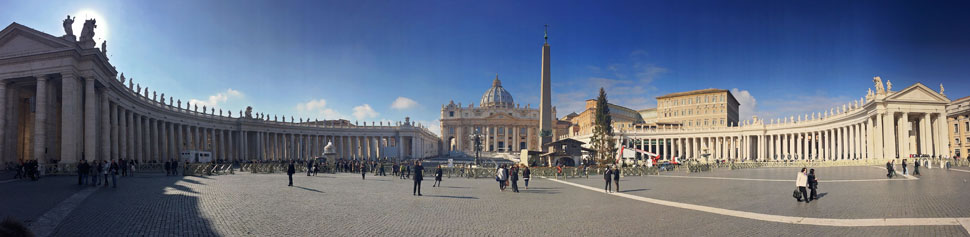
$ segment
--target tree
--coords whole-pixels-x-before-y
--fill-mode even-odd
[[[609,106],[605,90],[601,86],[599,93],[594,114],[595,118],[593,130],[593,134],[591,141],[593,148],[596,152],[596,159],[599,164],[615,164],[615,156],[617,151],[612,124],[612,119],[609,110]]]

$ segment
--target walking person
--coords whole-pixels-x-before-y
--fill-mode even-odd
[[[796,174],[796,186],[801,195],[802,196],[799,196],[804,198],[806,203],[810,202],[808,194],[806,188],[808,184],[808,178],[806,173],[807,169],[802,167],[801,171]],[[802,201],[801,198],[798,198],[797,201],[800,202]]]
[[[563,180],[564,178],[562,171],[562,164],[558,165],[557,166],[557,171],[556,178],[558,179],[562,178]]]
[[[89,166],[86,161],[87,160],[81,160],[81,162],[78,166],[77,168],[79,185],[83,185],[87,174],[88,172]]]
[[[497,170],[496,176],[496,180],[499,184],[500,191],[504,192],[505,186],[505,182],[506,178],[507,178],[504,165],[501,165]]]
[[[100,185],[100,177],[102,172],[103,166],[101,162],[93,161],[92,164],[93,164],[91,176],[91,181],[92,185],[96,187]]]
[[[135,170],[136,172],[135,166],[136,168],[136,164],[134,160],[131,161],[127,163],[130,167],[129,176],[134,176]]]
[[[287,174],[289,178],[289,185],[287,186],[293,186],[293,175],[296,171],[294,165],[294,161],[290,161],[290,164],[288,165]]]
[[[102,173],[102,174],[104,178],[104,187],[108,187],[109,185],[108,181],[109,175],[110,165],[107,160],[104,160],[103,163],[102,168],[103,166]]]
[[[117,176],[119,173],[120,168],[121,168],[116,160],[113,160],[110,166],[109,170],[110,176],[111,174],[112,180],[113,188],[117,188]]]
[[[398,178],[402,179],[405,179],[405,173],[406,165],[402,164],[400,165],[399,166],[399,172],[398,172],[400,177]]]
[[[817,188],[818,182],[817,178],[815,174],[815,170],[814,169],[810,169],[807,177],[808,179],[808,187],[810,191],[809,197],[808,195],[809,200],[814,200],[818,199],[817,194]]]
[[[359,169],[360,167],[360,171],[362,178],[362,180],[365,180],[365,178],[367,171],[367,167],[366,163],[361,163]]]
[[[306,165],[307,165],[307,176],[311,176],[312,174],[313,166],[313,162],[308,161]]]
[[[606,193],[610,193],[612,192],[611,187],[612,175],[612,171],[611,169],[607,167],[604,172],[605,187],[605,191]]]
[[[439,164],[436,169],[435,172],[435,181],[433,185],[433,187],[440,187],[440,184],[442,180],[442,177],[443,171],[440,164]]]
[[[523,171],[523,178],[525,186],[525,189],[528,190],[529,182],[531,174],[531,172],[528,166],[526,165],[524,170]]]
[[[893,166],[892,161],[888,161],[886,164],[887,174],[887,178],[892,178],[894,174],[894,170]]]
[[[414,195],[415,191],[417,196],[422,196],[421,191],[421,183],[423,179],[423,166],[422,166],[420,161],[417,161],[415,166],[414,169],[414,178],[413,195]]]
[[[614,165],[613,177],[613,181],[615,186],[615,192],[620,192],[619,183],[620,179],[621,171],[618,167]]]
[[[179,164],[178,166],[179,161],[177,160],[173,160],[172,163],[171,168],[172,166],[172,172],[173,176],[177,176],[179,174],[178,170]]]
[[[166,160],[164,164],[164,168],[166,172],[166,176],[170,176],[171,174],[171,162],[167,160]]]
[[[513,192],[518,193],[519,191],[518,187],[517,182],[519,178],[518,169],[514,164],[510,170],[510,181],[512,189]]]
[[[913,175],[916,176],[921,176],[920,172],[919,171],[920,165],[921,167],[920,161],[916,161],[915,163],[914,161],[914,170]]]

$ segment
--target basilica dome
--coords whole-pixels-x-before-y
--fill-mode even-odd
[[[514,102],[511,94],[502,87],[497,75],[495,79],[494,79],[492,87],[487,90],[483,95],[480,102],[480,107],[497,107],[514,108]]]

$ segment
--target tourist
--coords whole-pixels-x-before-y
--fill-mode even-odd
[[[408,164],[410,165],[407,165],[406,170],[406,176],[404,177],[409,178],[411,177],[411,173],[412,165]]]
[[[119,166],[121,170],[121,175],[123,176],[127,176],[128,174],[128,169],[127,162],[125,159],[121,159],[119,163]]]
[[[808,183],[808,178],[806,174],[807,169],[802,167],[801,171],[796,174],[796,186],[801,195],[799,196],[805,198],[805,202],[809,204],[809,197],[807,193],[806,187]],[[800,202],[802,201],[801,198],[798,198],[797,201]]]
[[[307,171],[307,176],[311,176],[312,174],[313,166],[313,162],[309,162],[309,160],[306,165],[307,165],[306,168],[307,166],[306,173]]]
[[[320,163],[312,162],[314,163],[313,176],[317,176],[317,175],[320,170],[321,163],[320,165]]]
[[[621,170],[615,164],[614,166],[613,176],[613,180],[615,187],[615,192],[620,192],[619,183],[621,172]]]
[[[583,171],[586,178],[587,179],[589,178],[588,165],[584,165],[583,167]]]
[[[366,163],[361,162],[359,168],[361,169],[359,170],[362,176],[362,180],[365,180],[365,178],[367,167]]]
[[[91,169],[92,173],[91,174],[91,181],[92,185],[96,187],[100,185],[100,178],[102,171],[103,167],[102,163],[95,161],[93,161],[93,169]]]
[[[921,166],[920,161],[916,160],[918,161],[914,162],[914,170],[913,175],[916,176],[921,176],[920,172],[919,171],[919,167]]]
[[[612,174],[612,170],[608,167],[606,167],[604,173],[605,187],[605,191],[606,193],[610,193],[612,192],[611,188]]]
[[[81,160],[81,162],[77,167],[78,176],[79,180],[79,185],[83,185],[87,174],[89,172],[88,167],[89,167],[86,161],[87,160]]]
[[[385,166],[383,162],[380,162],[378,166],[378,175],[381,176],[386,176],[385,170]]]
[[[129,161],[128,164],[130,167],[129,176],[133,176],[136,170],[136,163],[133,159],[130,163]]]
[[[392,164],[392,175],[397,176],[398,176],[398,174],[400,166],[399,164],[395,162],[395,163]]]
[[[894,170],[892,160],[888,161],[887,161],[886,165],[887,173],[887,178],[892,178],[894,174]]]
[[[167,160],[166,160],[164,164],[164,168],[166,172],[166,176],[170,176],[171,174],[171,162]]]
[[[523,172],[523,178],[525,186],[525,189],[528,190],[529,182],[531,174],[531,172],[528,166],[525,166],[525,170]]]
[[[399,172],[398,170],[399,175],[399,179],[405,179],[405,173],[406,165],[402,164],[400,164],[399,167]]]
[[[288,164],[287,174],[289,178],[289,185],[287,186],[293,186],[293,175],[296,171],[294,165],[294,161],[291,160],[289,166]]]
[[[116,160],[112,160],[109,171],[110,175],[111,175],[112,179],[113,188],[117,188],[117,176],[119,173],[120,167],[117,161]]]
[[[497,170],[496,176],[496,180],[499,184],[500,191],[504,191],[505,187],[506,174],[504,165],[501,165]]]
[[[519,178],[517,166],[513,165],[510,170],[510,181],[512,189],[513,192],[517,193],[519,192],[517,182]]]
[[[435,172],[435,178],[434,182],[433,187],[440,187],[440,184],[442,180],[442,177],[443,171],[440,164],[439,164],[436,169]]]
[[[104,167],[101,170],[104,177],[104,187],[108,187],[109,185],[108,181],[110,169],[110,165],[107,160],[104,160],[103,163],[102,167]]]
[[[810,190],[810,195],[808,196],[809,200],[814,200],[818,199],[817,194],[817,188],[818,182],[816,174],[815,176],[815,171],[814,169],[810,169],[807,177],[808,179],[808,187]]]
[[[177,160],[173,160],[171,166],[172,170],[172,174],[175,176],[179,175],[178,169],[179,165],[178,166],[179,161]]]
[[[555,166],[557,167],[557,171],[556,178],[558,179],[562,178],[563,180],[564,178],[562,171],[562,164]]]
[[[423,166],[422,166],[420,161],[416,161],[416,164],[414,168],[414,177],[413,194],[414,196],[415,191],[417,196],[422,196],[421,191],[421,183],[423,179]]]

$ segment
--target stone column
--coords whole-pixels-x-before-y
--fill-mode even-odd
[[[100,110],[101,132],[100,136],[101,142],[101,152],[102,156],[109,157],[113,160],[118,160],[118,131],[117,124],[118,120],[117,108],[109,103],[109,99],[106,91],[102,93]]]
[[[897,145],[895,141],[894,128],[895,130],[894,116],[894,112],[888,111],[881,115],[882,119],[881,124],[885,126],[882,126],[882,147],[880,148],[882,151],[884,159],[895,159],[897,155],[895,148]]]
[[[120,153],[123,158],[128,159],[133,159],[133,156],[129,149],[130,149],[129,143],[133,140],[131,134],[132,129],[128,127],[131,126],[131,113],[126,109],[122,107],[120,109],[122,113],[122,121],[120,127],[120,131],[121,135],[120,137],[121,141],[120,146]]]
[[[9,115],[6,110],[7,105],[6,94],[6,81],[0,80],[0,161],[14,161],[12,160],[6,160],[6,157],[11,157],[7,155],[6,145],[5,138],[6,123],[8,115]]]
[[[935,149],[935,156],[939,157],[949,154],[949,140],[947,135],[946,122],[946,115],[943,113],[937,113],[933,123],[933,129]]]

